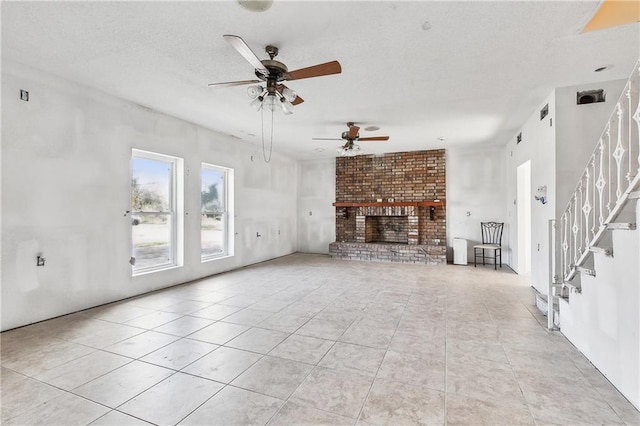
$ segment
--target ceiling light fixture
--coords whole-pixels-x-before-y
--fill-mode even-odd
[[[270,91],[268,87],[264,88],[260,86],[250,86],[247,90],[248,96],[254,99],[249,105],[259,112],[262,109],[266,109],[272,112],[282,110],[287,115],[293,114],[293,105],[289,99],[294,99],[298,96],[293,90],[286,88],[284,89],[282,94],[276,90]]]
[[[269,9],[273,5],[273,0],[237,0],[238,4],[245,9],[255,12],[263,12]]]
[[[349,157],[357,155],[360,152],[361,148],[360,146],[356,144],[352,141],[347,141],[344,146],[337,148],[337,152],[342,156],[347,156]]]

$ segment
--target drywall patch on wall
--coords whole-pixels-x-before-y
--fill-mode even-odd
[[[551,122],[556,123],[555,90],[535,109],[522,127],[515,132],[506,145],[506,219],[508,226],[505,230],[511,243],[508,251],[502,253],[511,265],[518,265],[518,246],[517,242],[518,218],[516,206],[517,192],[517,167],[527,161],[531,159],[531,193],[535,194],[538,187],[547,186],[547,203],[531,202],[531,276],[532,284],[541,294],[546,294],[548,290],[549,258],[549,245],[548,240],[549,220],[555,218],[556,209],[556,144],[555,125],[551,126]],[[517,144],[515,136],[521,132],[526,138],[526,143]],[[548,113],[542,121],[539,112],[546,105],[550,106]]]
[[[506,175],[503,146],[485,146],[479,147],[466,146],[447,149],[446,158],[447,182],[447,239],[449,248],[453,245],[453,238],[463,238],[468,240],[468,261],[473,262],[473,244],[481,243],[481,233],[480,222],[485,221],[507,222],[503,234],[503,264],[510,264],[506,255],[509,251],[508,224],[505,211],[506,193]],[[451,251],[448,259],[452,259]]]
[[[15,269],[23,272],[23,277],[20,281],[20,291],[24,293],[35,290],[39,287],[39,280],[37,274],[37,269],[36,260],[38,255],[41,254],[38,241],[33,239],[18,242],[15,257],[16,264]]]
[[[329,159],[309,160],[299,161],[298,186],[298,250],[303,252],[329,254],[329,244],[335,240],[335,210],[332,204],[335,200],[335,176],[336,170],[334,157]]]
[[[557,205],[556,216],[560,217],[565,209],[582,173],[586,167],[599,139],[604,132],[605,126],[626,83],[625,79],[612,81],[564,87],[556,89],[556,114],[558,118],[556,126],[556,147]],[[575,101],[575,93],[580,90],[590,90],[602,87],[608,95],[605,102],[581,105],[577,105]]]
[[[271,164],[251,162],[250,157],[260,152],[258,147],[24,66],[3,61],[2,74],[2,291],[2,330],[8,329],[177,284],[294,252],[297,247],[297,161],[275,152]],[[184,265],[167,271],[132,277],[129,261],[131,254],[131,221],[124,213],[130,209],[130,161],[132,148],[167,154],[184,159]],[[234,190],[236,231],[235,256],[205,263],[200,261],[200,166],[202,162],[230,167],[237,171]],[[18,243],[36,240],[47,262],[35,272],[35,246],[27,245],[18,254]],[[23,87],[29,87],[31,101],[23,102],[15,95]]]

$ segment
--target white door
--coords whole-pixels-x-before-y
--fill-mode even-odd
[[[519,274],[526,274],[530,272],[531,268],[531,162],[529,160],[517,167],[517,242],[518,250],[516,272]]]

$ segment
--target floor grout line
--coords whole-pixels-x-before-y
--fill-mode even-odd
[[[369,348],[382,349],[370,344],[371,339],[363,333],[358,332],[358,336],[354,335],[352,340],[369,343],[354,343],[341,340],[349,330],[357,328],[361,322],[371,320],[371,324],[385,324],[393,318],[396,323],[385,346],[382,358],[373,374],[363,370],[361,373],[371,377],[371,383],[366,387],[366,382],[362,383],[361,390],[364,396],[353,424],[358,423],[366,408],[374,388],[381,380],[382,367],[391,351],[393,340],[403,332],[418,340],[429,340],[418,333],[419,329],[403,328],[403,318],[412,319],[406,321],[421,321],[420,314],[420,301],[437,294],[444,303],[443,317],[436,319],[433,323],[444,325],[444,382],[442,415],[444,424],[447,424],[450,410],[451,395],[448,391],[449,381],[448,373],[451,362],[456,360],[456,352],[449,352],[456,339],[449,337],[449,327],[456,321],[462,326],[475,323],[477,327],[485,328],[489,325],[483,321],[484,316],[499,333],[497,342],[509,365],[508,370],[517,385],[530,417],[535,424],[539,424],[544,419],[535,417],[529,399],[525,398],[523,385],[516,372],[512,358],[507,352],[506,339],[511,336],[526,335],[535,336],[537,332],[529,331],[528,316],[524,315],[522,308],[526,309],[537,325],[542,327],[540,317],[536,315],[535,306],[526,302],[529,289],[511,285],[511,276],[499,271],[497,275],[491,271],[468,271],[459,269],[446,271],[435,267],[431,270],[436,278],[415,275],[422,272],[423,268],[410,267],[408,273],[403,269],[397,269],[398,265],[374,264],[363,262],[333,261],[314,256],[304,258],[294,255],[288,258],[281,259],[238,271],[241,275],[231,272],[225,274],[224,287],[220,287],[221,281],[216,281],[216,277],[212,277],[209,283],[206,278],[196,281],[198,287],[188,288],[192,283],[187,283],[183,286],[176,286],[152,292],[148,295],[158,299],[153,302],[160,305],[162,297],[179,300],[171,305],[158,308],[152,308],[134,305],[132,301],[136,299],[144,299],[144,295],[105,305],[104,310],[96,314],[106,316],[112,314],[107,320],[87,315],[81,311],[68,320],[56,321],[64,316],[53,319],[51,325],[59,326],[67,337],[63,339],[56,336],[55,331],[46,325],[47,321],[37,323],[35,328],[24,327],[27,341],[31,339],[35,342],[44,342],[37,348],[50,357],[54,351],[47,352],[49,346],[44,346],[47,339],[68,343],[91,349],[89,353],[66,361],[49,369],[61,367],[93,354],[111,354],[127,359],[126,363],[90,379],[75,387],[75,389],[86,385],[133,363],[138,362],[168,370],[168,376],[144,389],[115,408],[110,407],[73,392],[73,390],[66,390],[21,372],[33,367],[22,364],[12,364],[17,370],[5,366],[6,357],[1,367],[22,377],[21,381],[31,380],[63,392],[55,398],[69,394],[110,409],[105,415],[113,411],[125,414],[119,408],[172,377],[178,377],[178,373],[222,384],[221,388],[199,405],[184,415],[181,421],[201,409],[201,407],[225,389],[230,388],[241,389],[257,394],[275,398],[262,392],[233,385],[232,382],[252,368],[267,357],[271,357],[312,366],[308,372],[293,389],[285,399],[276,398],[282,402],[266,421],[267,424],[277,417],[288,403],[293,403],[292,398],[311,375],[323,368],[341,371],[341,367],[337,368],[320,365],[335,348],[340,344]],[[257,359],[241,371],[233,378],[224,383],[184,371],[190,366],[215,352],[221,348],[226,348],[258,355]],[[333,342],[317,361],[310,363],[278,357],[269,354],[293,335]],[[176,343],[186,340],[216,346],[178,369],[157,364],[143,359]],[[149,331],[174,337],[177,339],[140,356],[133,357],[109,351],[109,347],[138,338]],[[285,333],[286,337],[266,353],[227,346],[231,341],[250,332],[255,329],[267,330]],[[559,351],[562,356],[571,361],[580,374],[588,388],[594,390],[614,417],[622,421],[623,414],[619,414],[620,407],[614,408],[615,399],[605,397],[605,388],[600,389],[586,376],[589,371],[578,367],[577,358],[572,356],[577,349],[570,346],[565,348],[564,341],[556,340],[564,337],[554,334],[549,336],[550,344],[554,344],[554,350]],[[353,315],[346,326],[340,326],[338,336],[330,339],[303,334],[302,329],[312,321],[320,316],[323,312],[329,314],[336,312],[337,319],[341,315],[348,318]],[[127,322],[149,315],[168,313],[169,306],[177,306],[189,301],[205,304],[196,311],[181,314],[175,313],[179,317],[150,329],[127,324]],[[229,317],[245,310],[268,299],[273,299],[275,308],[281,302],[285,305],[276,312],[269,311],[269,316],[252,325],[242,324],[224,321]],[[306,308],[313,314],[292,331],[284,331],[261,327],[262,322],[284,311],[293,306],[292,312],[304,312]],[[214,324],[228,324],[234,326],[247,327],[244,331],[222,344],[213,343],[188,337]],[[252,289],[260,289],[261,297],[252,297],[257,301],[245,307],[233,307],[239,309],[217,321],[196,316],[197,311],[217,306],[231,307],[220,302],[240,295],[235,304],[251,299]],[[138,334],[111,342],[103,347],[97,337],[93,336],[90,326],[83,330],[83,321],[90,321],[85,324],[95,324],[96,329],[119,329],[108,325],[103,326],[99,324],[109,324],[122,325],[139,330]],[[205,319],[212,323],[185,335],[178,335],[154,330],[184,317]],[[18,350],[29,351],[28,341],[21,349],[20,329],[15,329],[10,331],[14,337],[7,343],[3,340],[3,359],[6,349],[14,345]],[[126,304],[150,311],[133,319],[128,317],[134,310],[122,309],[122,318],[126,318],[125,322],[117,321],[116,310]],[[215,302],[203,302],[193,295],[198,291],[203,291],[203,296],[210,293],[233,294],[225,299]],[[526,347],[520,348],[518,343],[511,344],[516,350],[526,354],[533,350]],[[310,405],[302,404],[320,412],[339,415],[335,412]],[[125,332],[107,331],[104,337],[111,339]],[[84,343],[77,343],[78,340],[87,340],[94,337],[91,343],[100,347],[91,346]],[[505,328],[505,321],[509,321],[510,315],[514,320],[513,326]],[[462,392],[459,394],[473,399],[473,392]],[[40,406],[34,406],[26,411],[36,413]],[[386,271],[402,271],[401,274],[387,275]],[[468,307],[478,307],[476,311],[467,312]],[[440,284],[421,287],[424,283],[439,283]],[[352,310],[348,307],[354,304],[358,305],[358,309]],[[515,308],[513,312],[502,311],[511,307]],[[39,357],[33,356],[34,362],[39,362]],[[472,365],[470,361],[463,359],[460,361]],[[116,309],[110,313],[109,305]],[[464,318],[455,318],[459,314],[463,314]],[[206,292],[209,284],[213,290]],[[132,416],[145,421],[144,417]],[[280,295],[284,299],[278,299],[275,295]],[[295,293],[295,299],[288,296]],[[489,343],[486,338],[480,342]],[[406,353],[419,356],[410,351]],[[442,302],[435,302],[437,307]],[[329,296],[338,293],[334,298]],[[52,360],[45,358],[50,364]],[[403,348],[399,353],[405,353]],[[339,277],[339,281],[332,277]],[[429,307],[425,312],[433,309]],[[486,361],[493,361],[488,357]],[[403,376],[401,383],[405,383]],[[535,372],[536,367],[530,370]],[[519,352],[514,353],[519,357]],[[245,273],[250,270],[251,274]],[[292,283],[284,286],[288,282]]]

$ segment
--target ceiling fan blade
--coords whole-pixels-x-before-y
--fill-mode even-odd
[[[360,127],[354,125],[350,125],[352,126],[349,126],[348,137],[349,139],[353,139],[357,138]]]
[[[246,80],[242,81],[227,82],[219,83],[211,83],[207,85],[210,87],[229,87],[243,85],[255,83],[259,83],[262,81],[260,80]]]
[[[308,78],[316,77],[341,73],[341,64],[337,61],[333,61],[325,63],[288,72],[284,76],[284,80],[296,80]]]
[[[233,35],[223,35],[223,38],[227,41],[258,71],[265,76],[269,76],[269,72],[260,60],[244,41],[241,37]]]
[[[336,141],[340,141],[343,139],[335,138],[312,138],[312,140],[327,140]]]
[[[292,103],[293,105],[297,105],[304,102],[304,99],[300,98],[302,97],[297,96]]]
[[[389,137],[387,136],[381,136],[377,137],[371,137],[359,138],[358,141],[385,141],[389,140]]]

